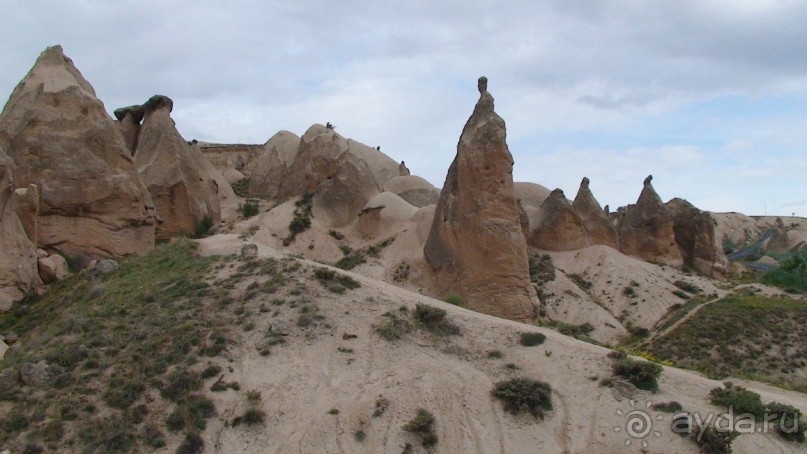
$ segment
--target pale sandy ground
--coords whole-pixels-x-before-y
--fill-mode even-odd
[[[641,441],[636,439],[626,448],[625,415],[634,409],[626,399],[618,401],[610,388],[598,386],[599,379],[610,376],[609,350],[552,331],[476,313],[356,273],[348,273],[363,285],[340,296],[328,292],[304,271],[298,278],[307,290],[301,297],[316,307],[329,327],[299,328],[295,324],[298,311],[282,305],[275,312],[254,312],[255,330],[241,333],[230,353],[228,381],[239,381],[242,392],[214,393],[218,416],[203,434],[209,452],[238,453],[400,453],[406,442],[419,446],[414,437],[400,429],[422,407],[434,413],[439,442],[434,452],[455,453],[608,453],[641,452]],[[416,330],[393,344],[376,336],[373,326],[385,319],[380,315],[406,305],[411,311],[420,302],[443,308],[460,327],[463,335],[441,338]],[[541,423],[526,416],[510,416],[489,394],[495,382],[514,377],[528,377],[552,384],[554,409]],[[721,384],[684,370],[665,368],[657,395],[638,391],[634,396],[637,409],[649,402],[679,401],[688,411],[720,412],[708,403],[708,391]],[[647,453],[697,453],[695,444],[669,431],[670,415],[653,424],[660,436],[648,435]],[[804,446],[784,442],[775,435],[746,434],[734,441],[734,453],[804,452]],[[263,426],[226,428],[222,420],[231,420],[247,408],[244,391],[252,389],[262,392],[261,408],[268,415]],[[291,328],[285,346],[273,348],[270,356],[260,356],[255,347],[268,325],[279,320]],[[745,384],[763,395],[763,399],[781,401],[807,411],[807,396],[755,383]],[[220,235],[201,241],[203,253],[227,254],[239,251],[244,241],[233,235]],[[539,347],[523,347],[517,344],[518,333],[525,331],[543,332],[548,340]],[[389,408],[379,417],[372,416],[379,395],[389,400]],[[503,359],[488,359],[484,353],[495,348],[505,354]],[[653,276],[660,282],[641,282],[642,289],[665,284],[662,276]],[[260,247],[260,255],[279,256],[274,247]],[[361,429],[367,434],[364,442],[355,441],[353,433]],[[521,370],[509,371],[503,365],[514,362]],[[559,264],[571,270],[572,266],[558,256]],[[338,347],[352,348],[352,353],[337,352]],[[357,335],[355,339],[342,340],[345,333]],[[334,407],[338,415],[327,414]]]

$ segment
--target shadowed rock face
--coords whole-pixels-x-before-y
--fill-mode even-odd
[[[157,233],[158,238],[169,238],[177,234],[192,234],[206,216],[215,224],[220,222],[221,214],[218,196],[218,183],[213,179],[208,170],[210,166],[199,150],[191,147],[178,132],[170,115],[174,103],[168,98],[157,94],[143,105],[145,115],[137,141],[137,147],[134,158],[137,168],[153,199],[158,215],[162,220]]]
[[[730,266],[721,246],[718,242],[715,231],[715,220],[709,212],[702,211],[683,199],[675,198],[666,204],[673,216],[675,239],[681,250],[685,264],[690,266],[701,274],[711,277],[722,277],[729,273]]]
[[[522,230],[513,187],[512,172],[513,160],[506,143],[505,123],[494,111],[493,97],[487,92],[487,79],[481,78],[479,82],[480,98],[464,128],[458,144],[456,157],[449,169],[436,209],[433,223],[424,248],[424,255],[435,276],[436,290],[443,295],[458,294],[468,307],[481,312],[513,319],[528,319],[534,317],[533,304],[536,300],[529,278],[527,245]]]
[[[21,299],[26,293],[42,284],[37,271],[37,261],[34,244],[30,240],[17,215],[14,197],[14,191],[16,184],[14,162],[0,149],[0,252],[0,297],[0,312],[10,309],[12,303]]]
[[[300,146],[300,137],[288,131],[280,131],[268,140],[262,153],[257,158],[250,179],[248,191],[251,196],[266,196],[277,199],[281,191],[284,181],[289,176],[289,169],[296,159]]]
[[[554,189],[543,203],[536,220],[535,225],[531,225],[528,240],[529,245],[542,250],[557,251],[577,250],[588,246],[582,218],[577,214],[560,189]]]
[[[97,98],[93,89],[62,51],[61,46],[47,48],[13,92],[0,117],[0,145],[17,164],[17,185],[22,188],[34,183],[39,189],[40,197],[37,224],[38,245],[43,248],[59,250],[71,256],[87,256],[124,255],[145,252],[154,247],[154,216],[146,207],[152,203],[132,161],[130,153],[116,125]]]
[[[679,267],[683,265],[683,257],[675,239],[673,216],[656,193],[651,183],[652,175],[644,180],[644,187],[636,204],[628,206],[619,222],[618,229],[620,249],[624,254],[635,256],[644,260],[657,262]]]
[[[127,147],[132,154],[136,151],[137,141],[140,131],[140,124],[145,114],[143,106],[136,105],[117,109],[113,112],[118,121],[118,125],[126,143]]]
[[[589,179],[584,177],[581,182],[580,187],[572,205],[577,214],[581,217],[588,241],[589,245],[605,245],[618,250],[618,245],[616,227],[607,214],[601,207],[589,188]]]

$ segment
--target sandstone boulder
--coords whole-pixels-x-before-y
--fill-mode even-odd
[[[527,244],[522,232],[512,178],[513,160],[506,143],[506,130],[504,121],[494,112],[494,99],[487,90],[487,79],[479,78],[480,98],[464,128],[457,147],[457,154],[449,169],[436,209],[430,232],[424,247],[424,255],[434,275],[436,291],[441,297],[450,294],[459,295],[469,308],[497,316],[514,319],[529,319],[534,317],[534,304],[538,301],[529,279]]]
[[[576,213],[581,217],[586,234],[589,245],[605,245],[618,250],[618,245],[616,227],[606,212],[600,205],[589,188],[589,179],[584,177],[581,182],[580,187],[572,205]]]
[[[13,303],[23,298],[25,294],[42,285],[37,270],[36,248],[27,235],[23,225],[18,217],[13,193],[16,183],[15,166],[13,161],[0,149],[0,312],[9,310]]]
[[[657,194],[651,184],[652,176],[648,176],[644,182],[644,186],[637,203],[626,208],[619,219],[618,230],[620,249],[624,254],[634,256],[647,261],[651,261],[679,267],[683,265],[683,257],[675,239],[673,216]]]
[[[38,259],[38,269],[40,277],[45,284],[49,284],[66,278],[70,273],[67,261],[64,257],[58,254],[54,254],[44,258]]]
[[[204,219],[208,218],[215,224],[221,220],[220,203],[218,197],[219,185],[211,176],[208,167],[213,168],[198,149],[194,149],[181,137],[170,115],[174,103],[168,97],[157,95],[148,100],[144,105],[144,119],[138,139],[134,160],[138,170],[154,202],[158,215],[163,221],[158,228],[157,236],[164,239],[179,234],[192,234]]]
[[[415,207],[421,207],[432,204],[436,204],[441,192],[422,177],[408,175],[406,176],[399,176],[392,178],[385,183],[383,188],[385,192],[390,192],[395,194]]]
[[[577,250],[588,246],[582,219],[575,211],[561,189],[554,189],[543,203],[540,210],[534,218],[530,220],[530,226],[528,240],[529,245],[542,250],[557,251]]]
[[[711,277],[722,277],[728,274],[730,270],[730,265],[723,251],[722,242],[717,238],[716,229],[716,223],[712,215],[708,212],[700,210],[685,200],[676,197],[666,204],[673,216],[675,240],[679,247],[683,256],[684,263],[703,275]]]
[[[30,71],[12,93],[0,117],[0,148],[5,148],[18,167],[17,180],[21,188],[35,183],[40,192],[37,224],[38,246],[57,250],[72,256],[126,255],[147,251],[154,246],[154,216],[148,209],[150,198],[133,164],[131,156],[120,132],[91,87],[58,45],[45,50]]]

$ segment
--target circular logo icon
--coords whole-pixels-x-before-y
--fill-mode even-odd
[[[644,409],[637,408],[637,402],[631,399],[629,402],[632,409],[627,412],[620,409],[616,410],[616,414],[623,417],[624,421],[622,425],[613,427],[615,432],[620,432],[624,431],[628,436],[625,442],[625,446],[630,446],[634,440],[640,440],[643,448],[648,446],[647,439],[651,434],[657,438],[661,436],[661,432],[654,430],[654,422],[663,420],[664,416],[660,414],[653,416],[649,413],[653,403],[649,401],[645,403]]]

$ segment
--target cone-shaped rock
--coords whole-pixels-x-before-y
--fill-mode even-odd
[[[683,265],[683,258],[680,250],[675,240],[674,224],[672,215],[655,191],[651,183],[652,176],[648,176],[645,180],[643,189],[636,204],[628,206],[623,215],[619,221],[618,230],[620,249],[624,254],[638,257],[644,260],[653,261],[679,267]]]
[[[203,220],[208,217],[214,224],[220,221],[221,215],[218,197],[218,185],[206,169],[210,165],[198,149],[194,150],[179,134],[170,115],[173,103],[168,97],[158,95],[151,98],[144,106],[144,118],[138,138],[134,160],[141,177],[152,197],[157,210],[157,215],[163,220],[158,229],[158,238],[167,238],[176,234],[192,234]]]
[[[727,275],[730,269],[729,263],[723,251],[722,245],[718,242],[715,231],[716,223],[712,215],[708,212],[700,210],[685,200],[676,198],[666,204],[673,216],[675,239],[683,255],[684,263],[704,275],[711,277],[721,277]]]
[[[572,205],[577,214],[581,217],[588,241],[590,245],[605,245],[618,250],[617,236],[616,227],[607,214],[601,207],[589,188],[589,178],[583,178],[576,196]]]
[[[505,123],[494,111],[493,97],[486,90],[486,78],[479,78],[480,99],[464,128],[457,147],[457,154],[449,169],[436,209],[433,223],[424,248],[424,255],[435,276],[436,290],[443,295],[458,294],[468,307],[481,312],[513,319],[528,319],[534,316],[533,305],[535,298],[529,279],[527,244],[523,234],[514,192],[512,175],[513,161],[507,145]]]
[[[0,148],[0,252],[0,307],[0,312],[10,309],[12,303],[19,300],[32,289],[42,285],[37,270],[37,259],[34,245],[30,240],[17,214],[14,201],[15,177],[15,164]]]
[[[554,251],[576,250],[588,246],[582,219],[575,211],[561,189],[554,189],[543,203],[535,218],[530,223],[530,229],[528,240],[530,246],[540,249]]]
[[[122,255],[144,252],[154,247],[154,217],[147,207],[150,201],[119,130],[90,85],[58,46],[45,49],[30,71],[12,93],[0,117],[0,145],[17,164],[17,185],[22,188],[34,183],[39,188],[40,198],[37,235],[39,247],[57,249],[71,256]]]

